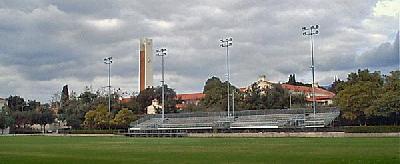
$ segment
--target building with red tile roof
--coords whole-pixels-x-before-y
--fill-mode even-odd
[[[304,94],[306,97],[306,101],[311,102],[313,101],[312,96],[312,87],[303,86],[299,86],[287,84],[282,84],[281,87],[289,91],[290,91],[291,94]],[[335,94],[322,88],[316,87],[315,90],[315,98],[318,103],[327,105],[332,104],[332,99],[334,98]]]
[[[131,101],[132,100],[131,96],[130,98],[123,98],[119,99],[119,102],[122,103],[127,103]]]
[[[181,100],[182,101],[181,103],[176,105],[177,108],[182,110],[184,108],[188,105],[190,104],[194,105],[198,105],[201,100],[205,97],[205,94],[203,93],[188,93],[186,94],[177,94],[176,97],[177,100]]]
[[[204,98],[205,96],[205,94],[203,93],[189,93],[185,94],[177,94],[176,97],[177,99],[186,100],[200,100]]]

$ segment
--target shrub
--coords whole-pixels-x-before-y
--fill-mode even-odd
[[[349,133],[385,133],[396,132],[400,132],[400,126],[351,126],[347,127],[344,127],[344,132]]]

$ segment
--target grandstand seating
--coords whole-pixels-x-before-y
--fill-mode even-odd
[[[184,113],[166,114],[163,122],[160,114],[152,115],[147,115],[131,124],[131,128],[128,130],[136,130],[157,129],[161,130],[172,129],[183,129],[181,130],[190,129],[255,129],[278,128],[303,128],[322,127],[326,127],[331,124],[333,120],[339,116],[339,110],[332,108],[327,109],[320,109],[315,115],[308,109],[280,109],[236,111],[235,117],[227,117],[227,112],[202,112]]]

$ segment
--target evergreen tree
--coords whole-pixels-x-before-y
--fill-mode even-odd
[[[68,85],[67,85],[63,86],[63,88],[61,94],[61,101],[60,99],[61,106],[60,104],[61,110],[65,108],[64,107],[68,105],[69,98]]]

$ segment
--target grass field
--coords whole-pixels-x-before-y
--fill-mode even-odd
[[[28,137],[0,137],[0,163],[22,163],[26,164],[31,163],[49,163],[54,164],[67,163],[71,163],[75,164],[80,163],[106,163],[110,164],[121,163],[199,163],[203,164],[210,163],[364,163],[400,163],[400,138],[138,138],[116,137],[53,137],[32,136]]]

